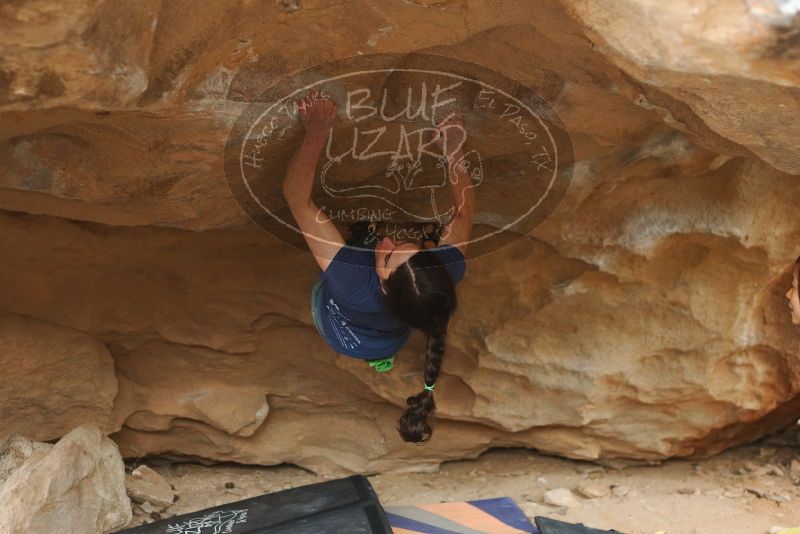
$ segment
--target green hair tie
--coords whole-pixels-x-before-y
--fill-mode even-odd
[[[424,385],[424,389],[428,391],[433,392],[435,384],[430,386],[427,385],[427,383]]]

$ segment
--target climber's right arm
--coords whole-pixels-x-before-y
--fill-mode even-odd
[[[299,111],[301,119],[306,129],[306,134],[300,147],[289,162],[282,190],[290,210],[310,249],[321,269],[325,271],[338,251],[344,246],[344,240],[338,229],[324,212],[316,204],[311,197],[316,166],[336,114],[336,106],[333,100],[314,98],[310,95],[301,100]]]

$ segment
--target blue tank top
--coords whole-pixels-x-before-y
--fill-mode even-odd
[[[346,246],[339,250],[326,270],[322,274],[323,284],[323,303],[321,314],[323,337],[336,352],[360,359],[378,359],[396,354],[406,343],[414,329],[398,319],[389,311],[386,296],[382,291],[375,267],[375,251]],[[457,247],[448,244],[435,248],[432,252],[447,269],[456,285],[463,279],[466,268],[465,258]]]

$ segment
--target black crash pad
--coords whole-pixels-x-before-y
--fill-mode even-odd
[[[265,533],[276,534],[391,534],[391,527],[373,489],[364,476],[353,476],[348,478],[330,481],[286,490],[174,517],[120,532],[127,534],[247,534]]]
[[[541,534],[623,534],[615,530],[606,531],[587,527],[582,524],[570,524],[556,520],[544,517],[535,517],[534,520],[538,529]]]

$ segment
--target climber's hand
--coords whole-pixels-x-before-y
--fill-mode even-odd
[[[307,95],[301,98],[298,102],[298,112],[302,123],[309,135],[320,136],[324,136],[333,125],[335,121],[337,112],[337,105],[331,98],[318,91],[309,91]]]

